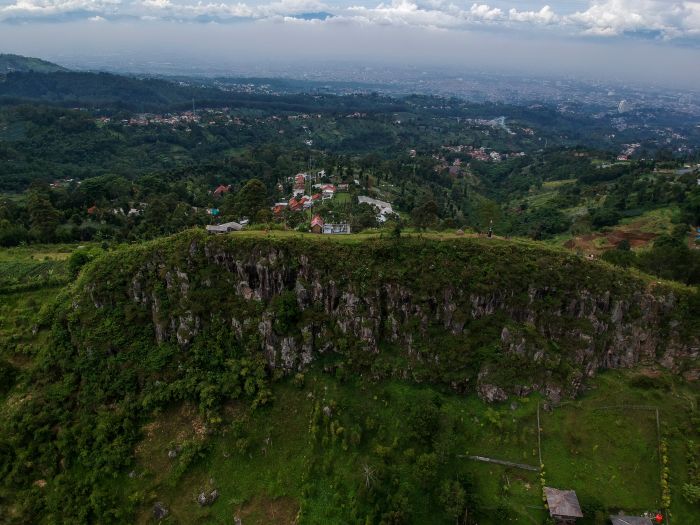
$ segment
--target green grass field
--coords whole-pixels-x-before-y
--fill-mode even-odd
[[[271,408],[254,411],[240,404],[232,404],[217,436],[196,436],[203,423],[193,408],[174,409],[147,426],[143,448],[138,453],[137,475],[124,489],[140,496],[143,502],[140,523],[148,523],[153,502],[163,501],[171,511],[171,523],[230,523],[233,515],[243,517],[246,524],[292,523],[303,508],[301,523],[346,523],[346,511],[363,484],[362,464],[378,464],[376,449],[401,440],[409,407],[429,398],[439,399],[441,415],[455,424],[449,455],[443,469],[472,479],[474,497],[482,507],[507,514],[507,523],[541,524],[546,516],[538,473],[470,460],[465,456],[476,455],[538,466],[536,409],[544,404],[540,396],[512,399],[499,405],[486,405],[474,396],[458,396],[428,387],[399,382],[340,381],[317,370],[307,373],[304,388],[297,388],[289,380],[275,387],[275,402]],[[661,417],[661,434],[671,440],[672,523],[693,524],[700,518],[700,508],[688,505],[679,494],[686,475],[684,453],[686,440],[698,436],[699,429],[688,425],[689,407],[697,405],[698,387],[678,384],[662,374],[645,370],[603,373],[580,400],[568,402],[550,412],[541,409],[542,452],[548,486],[576,490],[587,517],[580,524],[602,524],[605,516],[620,510],[630,513],[659,510],[661,491],[655,411],[605,407],[637,405],[658,407]],[[309,423],[315,401],[332,402],[344,422],[374,420],[376,430],[363,432],[359,446],[346,449],[337,444],[318,445],[311,436]],[[166,452],[180,443],[184,448],[195,441],[209,442],[205,456],[193,462],[184,475],[178,473],[179,458],[169,459]],[[218,489],[221,497],[213,506],[201,508],[194,501],[200,490]],[[428,508],[414,514],[418,523],[438,523]],[[482,515],[478,523],[503,523]],[[413,468],[411,458],[403,468]]]
[[[351,196],[349,193],[345,192],[339,192],[335,194],[334,201],[338,204],[345,204],[350,202],[351,200]]]

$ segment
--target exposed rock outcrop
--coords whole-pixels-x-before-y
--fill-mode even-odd
[[[599,263],[580,260],[574,256],[504,244],[481,246],[471,239],[460,239],[458,244],[410,241],[352,246],[331,242],[311,242],[301,247],[292,242],[206,238],[191,234],[176,237],[176,258],[156,247],[124,269],[123,288],[107,288],[94,281],[84,287],[82,306],[100,309],[127,303],[148,313],[155,341],[177,343],[184,351],[212,320],[224,318],[230,337],[263,353],[270,368],[290,372],[304,369],[320,354],[334,352],[370,363],[374,378],[389,375],[421,381],[442,381],[459,391],[475,391],[490,402],[539,390],[554,399],[577,393],[586,379],[601,369],[631,367],[641,363],[653,363],[696,377],[699,338],[685,312],[693,293],[650,283]],[[280,329],[280,296],[293,297],[297,315],[292,328]],[[499,265],[505,255],[524,268],[510,276],[508,266],[484,273],[484,263]]]

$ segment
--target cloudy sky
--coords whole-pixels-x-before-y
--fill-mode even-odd
[[[615,75],[625,78],[683,84],[689,87],[700,82],[700,0],[554,0],[547,3],[535,0],[474,2],[458,0],[350,0],[327,1],[309,0],[0,0],[0,50],[51,57],[136,52],[145,58],[165,53],[231,61],[265,59],[385,60],[484,67],[552,72]]]

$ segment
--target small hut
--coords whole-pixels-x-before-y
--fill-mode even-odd
[[[320,215],[316,214],[312,219],[311,224],[311,232],[316,234],[320,234],[323,233],[324,223],[324,222]]]
[[[576,520],[583,517],[579,502],[576,495],[575,491],[569,490],[562,490],[546,487],[544,489],[550,514],[554,521],[558,525],[574,525]]]
[[[652,519],[645,517],[628,516],[622,515],[618,515],[616,516],[610,516],[610,519],[613,525],[653,525]]]

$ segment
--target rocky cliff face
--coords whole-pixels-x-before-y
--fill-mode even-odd
[[[108,309],[128,305],[146,314],[156,342],[178,344],[184,352],[214,319],[222,320],[229,336],[252,352],[263,352],[270,368],[288,372],[303,370],[323,354],[356,367],[376,378],[390,376],[422,381],[443,382],[458,391],[475,391],[491,402],[539,390],[554,399],[576,394],[586,379],[601,369],[631,367],[642,363],[657,364],[692,378],[696,373],[700,341],[687,311],[694,298],[689,291],[650,284],[597,263],[585,262],[573,256],[522,245],[464,239],[452,242],[408,240],[350,244],[327,240],[256,240],[231,236],[213,238],[189,233],[154,247],[113,267],[110,282],[99,281],[100,264],[84,279],[76,308]],[[280,327],[280,318],[291,316],[293,323]]]

